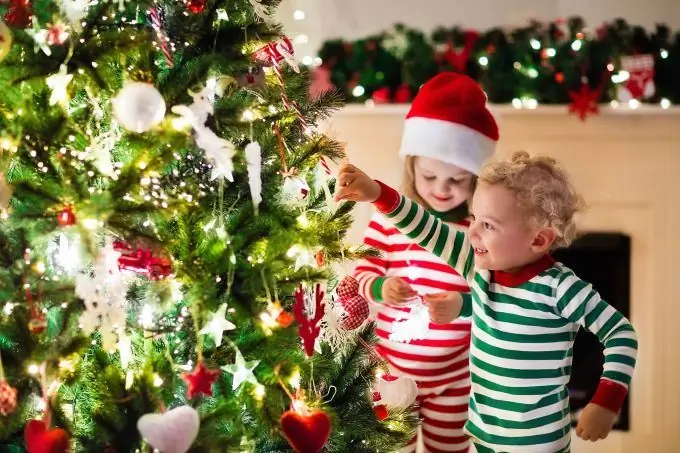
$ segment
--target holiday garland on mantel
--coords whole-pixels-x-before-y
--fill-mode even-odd
[[[398,25],[388,32],[354,41],[333,40],[325,42],[318,53],[324,64],[315,70],[316,85],[320,88],[337,87],[350,102],[384,103],[390,102],[403,103],[410,101],[421,84],[441,71],[454,71],[467,74],[480,82],[493,104],[511,103],[517,107],[534,108],[540,104],[567,104],[582,117],[597,110],[597,103],[611,102],[636,107],[641,103],[652,103],[664,108],[680,101],[680,32],[673,33],[666,25],[658,25],[651,34],[642,27],[630,25],[623,19],[603,24],[595,29],[587,28],[580,16],[548,23],[534,21],[517,29],[497,28],[482,32],[457,27],[436,29],[430,37],[421,31]]]

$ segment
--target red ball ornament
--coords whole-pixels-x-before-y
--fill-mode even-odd
[[[117,241],[113,244],[114,250],[121,253],[118,259],[118,264],[119,270],[126,270],[145,275],[152,280],[160,280],[167,277],[172,274],[172,264],[170,260],[162,257],[155,257],[151,250],[140,247],[135,248],[122,241]]]
[[[76,219],[75,215],[71,206],[67,206],[57,215],[57,222],[63,227],[71,226],[76,223]]]
[[[379,421],[383,421],[388,418],[389,415],[387,407],[384,405],[380,404],[373,407],[373,410],[376,416],[376,417]]]
[[[66,453],[70,450],[70,445],[68,433],[62,429],[49,429],[44,420],[29,420],[25,428],[25,438],[26,448],[28,453]]]
[[[10,0],[8,10],[4,17],[4,22],[9,26],[15,28],[24,29],[30,27],[32,24],[32,14],[30,0]]]
[[[209,396],[213,396],[213,391],[212,387],[220,373],[220,371],[207,368],[201,360],[192,373],[183,373],[182,378],[187,384],[187,398],[190,399],[199,394],[203,394]]]
[[[326,262],[325,257],[323,250],[318,250],[315,255],[315,259],[317,267],[321,267],[320,268],[324,266]]]
[[[47,322],[45,316],[41,315],[39,316],[31,318],[28,323],[29,331],[34,334],[37,335],[45,331],[47,327]]]
[[[321,451],[329,438],[331,431],[331,423],[327,414],[320,410],[315,410],[304,413],[290,410],[283,413],[280,420],[283,432],[290,445],[299,453],[317,453]]]
[[[199,14],[199,13],[203,12],[206,6],[206,1],[204,0],[190,0],[187,2],[187,6],[190,11],[195,14]]]
[[[280,314],[277,316],[276,320],[279,325],[283,328],[286,328],[290,326],[294,321],[294,316],[284,310],[282,310]]]
[[[2,380],[0,383],[0,415],[5,416],[9,415],[16,409],[17,403],[17,390],[9,385],[6,381]]]

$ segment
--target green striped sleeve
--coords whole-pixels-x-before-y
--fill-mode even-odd
[[[462,276],[468,280],[473,276],[473,265],[474,255],[468,239],[466,233],[457,229],[452,225],[448,225],[428,212],[422,207],[406,197],[402,196],[396,210],[385,214],[385,217],[403,233],[428,251],[446,261]]]
[[[387,277],[383,276],[379,276],[374,278],[370,285],[370,291],[373,298],[376,302],[383,302],[382,291],[383,285]]]
[[[636,362],[638,345],[636,333],[631,323],[618,311],[602,299],[597,291],[588,283],[580,279],[570,271],[566,271],[561,277],[556,291],[557,303],[557,308],[563,317],[581,326],[596,335],[604,347],[605,362],[602,378],[619,384],[626,388],[629,386]]]
[[[460,316],[464,317],[468,317],[472,316],[472,295],[469,291],[468,293],[461,293],[463,303],[461,311],[459,315]]]

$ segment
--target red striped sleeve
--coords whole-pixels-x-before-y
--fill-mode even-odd
[[[358,262],[353,275],[359,283],[359,290],[361,295],[368,300],[378,301],[374,295],[374,288],[378,283],[378,278],[386,276],[391,265],[389,257],[391,247],[390,242],[390,237],[397,232],[380,214],[375,213],[372,218],[364,235],[363,244],[382,252],[382,257],[368,257]]]

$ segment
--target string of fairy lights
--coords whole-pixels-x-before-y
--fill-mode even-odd
[[[78,170],[84,170],[84,163],[94,161],[97,150],[95,143],[106,142],[107,134],[119,137],[121,125],[113,121],[109,131],[103,133],[99,127],[89,127],[83,132],[75,131],[67,136],[67,143],[56,146],[44,145],[39,153],[35,148],[37,143],[29,134],[21,138],[9,136],[0,137],[0,148],[12,155],[22,149],[30,149],[29,156],[34,159],[37,172],[49,173],[50,167],[42,160],[55,150],[62,158],[61,162]],[[160,172],[150,168],[146,173],[148,162],[140,161],[136,165],[143,173],[139,181],[139,192],[125,194],[124,200],[133,203],[147,202],[160,209],[176,208],[181,203],[197,207],[202,197],[217,190],[217,185],[199,184],[197,193],[190,193],[185,181],[177,180],[175,185],[161,186]],[[191,314],[187,305],[181,305],[177,316],[169,319],[159,314],[161,310],[148,302],[143,304],[138,320],[139,325],[147,332],[157,331],[159,323],[174,326],[172,330],[164,333],[172,356],[181,354],[182,333]],[[66,246],[57,249],[50,260],[59,265],[52,277],[43,261],[34,262],[27,258],[26,265],[32,265],[42,279],[72,279],[81,269],[82,262],[74,263],[74,258],[80,255],[80,244],[68,230],[59,232],[56,242],[66,240]],[[73,75],[63,73],[50,86],[53,92],[51,105],[61,105],[68,114],[90,106],[100,120],[105,114],[98,98],[91,98],[89,105],[74,105],[68,97],[67,85],[75,83]],[[133,42],[141,37],[137,32],[141,22],[135,18],[112,12],[99,18],[102,23],[92,27],[93,40],[102,40],[101,30],[113,26]],[[110,173],[88,170],[87,176],[101,182],[88,188],[89,194],[101,194],[106,191],[101,181],[117,181],[125,166],[123,162],[112,161]],[[244,109],[240,117],[243,122],[267,121],[268,115],[277,115],[282,109],[278,106],[257,104]],[[166,117],[162,106],[163,113],[155,128],[190,134],[190,125],[180,116]],[[281,308],[270,304],[259,317],[262,329],[268,334],[281,325],[275,319]],[[106,221],[95,216],[81,218],[76,221],[93,235],[106,234]],[[38,412],[45,410],[46,401],[58,391],[61,380],[56,376],[46,387],[46,395],[34,398]],[[290,257],[302,257],[297,264],[309,265],[314,263],[313,254],[301,245],[294,245],[286,254]],[[198,157],[188,153],[183,156],[175,152],[173,158],[196,162],[194,174],[205,174],[206,167]],[[181,282],[177,281],[173,274],[162,283],[172,285],[174,302],[182,304]],[[59,360],[60,373],[74,373],[78,357],[69,357]],[[40,379],[46,379],[44,364],[28,363],[26,372]],[[126,372],[126,389],[132,386],[138,372],[130,368]],[[117,348],[123,363],[131,363],[130,348]],[[299,387],[300,370],[294,370],[288,381],[293,388]],[[260,400],[265,396],[266,388],[258,383],[254,386],[253,395]],[[49,53],[49,47],[40,34],[33,34],[44,53]],[[7,300],[2,309],[5,315],[10,316],[17,304]],[[185,364],[175,366],[178,371],[191,371],[196,361],[190,360]],[[23,107],[4,114],[8,119],[23,116]],[[263,257],[248,256],[246,260],[252,267],[263,262]],[[153,385],[160,388],[164,383],[163,377],[154,373]],[[176,43],[169,37],[164,37],[171,52],[177,52]],[[213,223],[205,225],[205,232],[216,231],[219,227]],[[310,221],[303,213],[299,224],[309,226]],[[295,19],[300,20],[305,18],[304,12],[295,10]],[[79,68],[76,75],[83,77],[87,76],[87,69]],[[151,218],[142,225],[157,230]],[[305,43],[305,35],[296,35],[295,42]],[[65,42],[70,36],[65,30],[59,37]],[[156,50],[162,52],[162,43],[153,41]],[[2,218],[7,219],[12,212],[3,209]],[[225,13],[218,15],[219,20],[229,20]],[[231,264],[236,265],[236,255],[231,253]],[[94,70],[99,66],[95,60],[89,64]],[[215,282],[219,284],[224,276],[216,275]],[[78,22],[82,28],[89,24],[85,20]],[[28,282],[23,289],[31,291],[31,286]],[[127,70],[131,73],[135,68],[128,65]],[[250,52],[252,48],[244,48],[243,53]],[[272,75],[271,69],[266,68],[265,73]],[[235,309],[229,308],[225,313],[233,313]],[[190,42],[183,42],[184,47],[190,46]],[[31,250],[26,250],[27,257],[31,256]],[[48,308],[42,308],[43,314],[48,312]],[[98,344],[98,340],[92,340],[93,346]],[[79,43],[86,43],[83,37]],[[40,27],[35,19],[35,27]]]

